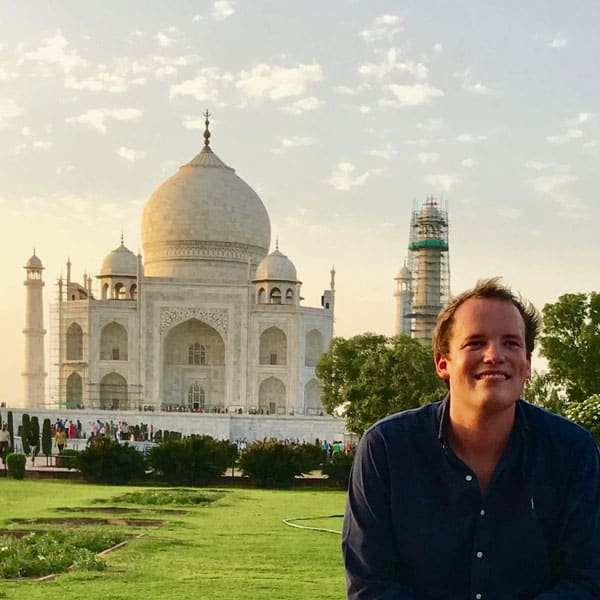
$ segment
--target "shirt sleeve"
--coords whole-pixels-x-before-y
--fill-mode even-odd
[[[557,571],[558,581],[553,587],[536,596],[533,600],[591,600],[600,598],[600,456],[597,445],[590,434],[587,442],[579,452],[574,452],[571,461],[573,469],[569,486],[568,498],[565,503],[560,533]]]
[[[358,447],[351,472],[342,537],[342,549],[346,573],[348,600],[417,600],[415,595],[406,582],[401,580],[392,519],[390,497],[389,467],[385,443],[380,433],[372,430],[363,437]]]

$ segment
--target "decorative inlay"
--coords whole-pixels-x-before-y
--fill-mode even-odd
[[[206,309],[190,307],[161,307],[160,312],[160,328],[161,334],[170,329],[175,325],[188,320],[191,318],[195,318],[213,327],[223,335],[227,334],[228,328],[228,311],[225,309]]]

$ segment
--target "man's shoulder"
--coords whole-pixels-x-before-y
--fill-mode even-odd
[[[415,431],[422,433],[428,431],[437,432],[443,410],[444,401],[438,401],[424,406],[395,413],[381,419],[374,424],[365,432],[364,436],[386,436],[392,434],[404,434]]]

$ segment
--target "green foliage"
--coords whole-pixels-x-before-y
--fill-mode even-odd
[[[69,449],[65,448],[60,454],[55,457],[55,463],[57,467],[72,469],[78,468],[80,452],[73,449]]]
[[[600,295],[593,292],[589,294],[566,294],[560,297],[556,303],[545,305],[543,309],[544,330],[540,340],[540,352],[548,361],[549,377],[554,385],[565,392],[568,402],[580,402],[591,396],[600,392]]]
[[[37,416],[33,416],[30,421],[29,436],[29,442],[31,454],[33,459],[39,452],[40,440],[40,433],[39,420]]]
[[[8,476],[17,479],[24,479],[25,470],[26,456],[23,454],[9,453],[6,458],[6,463],[8,472]]]
[[[14,452],[14,432],[13,415],[12,411],[9,411],[7,416],[8,428],[10,438],[9,449],[10,452]]]
[[[370,333],[366,333],[347,339],[337,337],[332,340],[328,351],[321,358],[316,368],[316,373],[323,385],[322,404],[331,415],[342,406],[345,415],[347,429],[361,435],[370,425],[389,414],[421,406],[444,396],[447,390],[436,376],[431,348],[407,336],[387,337]]]
[[[208,436],[193,436],[183,439],[170,439],[157,446],[153,447],[148,453],[147,460],[149,467],[153,469],[155,475],[173,485],[205,485],[220,476],[235,459],[230,456],[230,444],[226,441],[220,441]]]
[[[12,536],[0,536],[0,578],[40,577],[53,573],[61,573],[72,567],[88,570],[103,570],[107,567],[102,559],[95,557],[97,553],[115,545],[125,539],[125,535],[117,531],[109,532],[104,531],[84,532],[75,529],[71,529],[67,531],[57,530],[40,535],[32,534],[19,539]]]
[[[574,402],[569,404],[566,410],[566,417],[575,422],[589,430],[595,438],[596,442],[600,445],[600,394],[596,394],[581,402]]]
[[[25,413],[22,416],[22,423],[20,428],[20,432],[21,440],[23,448],[25,455],[29,455],[31,450],[30,445],[30,418],[29,414]]]
[[[111,502],[149,506],[161,506],[165,505],[186,506],[206,506],[225,496],[223,492],[214,490],[204,491],[185,489],[169,489],[163,490],[149,489],[128,493],[112,498]]]
[[[132,481],[144,480],[145,472],[144,458],[135,448],[126,444],[121,445],[117,442],[99,435],[88,448],[78,455],[77,466],[86,480],[97,483],[120,484],[126,484]]]
[[[239,465],[244,474],[258,487],[277,488],[287,488],[293,485],[295,476],[302,474],[302,469],[300,453],[291,445],[272,439],[273,440],[258,441],[248,445],[246,449],[240,456]]]
[[[327,458],[327,454],[319,444],[304,443],[295,447],[295,452],[296,450],[299,466],[302,473],[308,473],[316,469],[320,468]]]
[[[42,452],[47,458],[51,456],[52,452],[52,436],[51,423],[49,418],[45,418],[43,422],[42,429],[42,438],[41,440]]]
[[[523,394],[523,398],[529,402],[552,412],[556,414],[565,415],[567,404],[563,396],[559,393],[548,372],[540,372],[534,371],[531,377],[525,383]]]
[[[348,489],[349,476],[355,453],[354,449],[350,453],[341,452],[337,452],[332,455],[331,460],[325,463],[322,468],[322,473],[326,475],[340,487],[344,489]]]

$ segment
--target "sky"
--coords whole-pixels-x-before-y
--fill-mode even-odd
[[[307,306],[318,306],[334,265],[336,272],[335,334],[346,337],[367,331],[394,333],[394,277],[404,263],[413,204],[433,196],[448,206],[451,291],[456,294],[483,277],[498,276],[541,308],[564,293],[598,291],[600,276],[598,165],[600,154],[600,81],[598,73],[600,3],[541,0],[492,2],[454,1],[265,0],[161,1],[0,0],[0,240],[3,307],[0,316],[2,400],[14,405],[23,399],[24,265],[34,250],[44,263],[45,309],[56,300],[57,281],[70,257],[73,280],[98,274],[103,258],[123,240],[136,254],[141,248],[141,213],[150,194],[203,147],[203,111],[211,111],[211,149],[260,195],[271,217],[272,242],[295,263]]]

